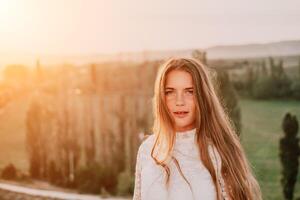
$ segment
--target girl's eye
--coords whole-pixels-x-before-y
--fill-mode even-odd
[[[186,92],[191,95],[194,93],[192,92],[194,91],[190,90]]]
[[[171,91],[165,91],[165,95],[171,94],[173,92]]]

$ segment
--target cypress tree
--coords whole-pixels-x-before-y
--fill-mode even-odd
[[[299,143],[299,138],[297,137],[299,125],[296,116],[294,116],[289,113],[287,113],[283,119],[282,128],[284,132],[284,136],[280,139],[280,159],[282,167],[282,173],[281,184],[283,188],[283,193],[286,200],[292,200],[293,198],[294,189],[296,182],[298,171],[299,162],[298,159],[300,152]]]

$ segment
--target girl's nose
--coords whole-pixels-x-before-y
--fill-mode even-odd
[[[177,95],[176,96],[176,105],[179,106],[184,105],[184,100],[183,95],[179,94]]]

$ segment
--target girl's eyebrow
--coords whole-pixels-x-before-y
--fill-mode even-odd
[[[175,90],[175,89],[171,87],[167,87],[164,89],[168,90],[167,89],[171,90]],[[192,87],[187,87],[189,88],[185,88],[185,90],[195,89]]]
[[[185,88],[186,90],[195,89],[192,87],[187,87],[189,88]]]
[[[167,87],[164,89],[168,89],[173,90],[175,89],[171,87]]]

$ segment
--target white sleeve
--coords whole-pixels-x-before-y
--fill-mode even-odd
[[[136,164],[135,171],[135,182],[134,189],[133,200],[141,200],[141,155],[140,157],[141,153],[141,147],[140,147],[137,154]]]
[[[227,193],[225,188],[225,184],[222,173],[221,172],[222,161],[220,156],[217,150],[214,146],[209,146],[209,150],[210,154],[213,159],[212,161],[214,165],[216,171],[217,179],[221,189],[221,192],[223,200],[229,200],[229,197]]]

